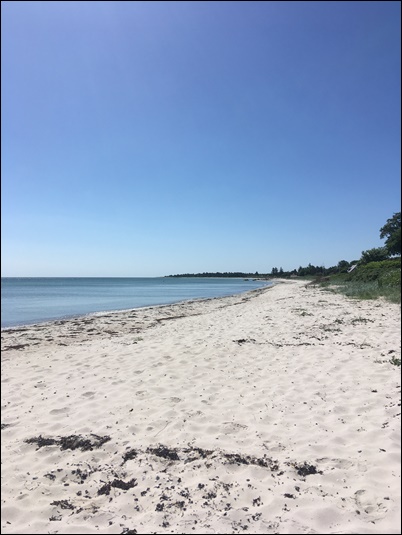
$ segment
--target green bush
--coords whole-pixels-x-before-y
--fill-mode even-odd
[[[401,259],[397,258],[376,262],[372,262],[364,265],[360,265],[352,272],[348,274],[341,274],[330,277],[330,284],[335,286],[336,289],[349,297],[361,299],[375,299],[379,297],[383,297],[392,302],[401,303]]]
[[[401,266],[401,258],[395,259],[385,260],[377,262],[372,262],[362,265],[358,266],[350,275],[349,280],[354,281],[368,282],[377,280],[392,272],[400,270]]]
[[[401,270],[400,268],[385,273],[379,277],[378,281],[380,286],[396,286],[401,285]]]

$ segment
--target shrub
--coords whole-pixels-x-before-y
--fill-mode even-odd
[[[340,274],[330,277],[330,284],[335,286],[338,291],[350,297],[361,299],[375,299],[379,297],[383,297],[392,302],[400,303],[401,299],[401,258],[379,261],[358,266],[353,272],[346,274]]]
[[[386,276],[393,272],[398,271],[400,274],[401,263],[401,259],[400,258],[396,259],[393,259],[376,262],[371,262],[363,265],[359,265],[350,275],[349,280],[360,281],[364,282],[373,281],[377,280]]]

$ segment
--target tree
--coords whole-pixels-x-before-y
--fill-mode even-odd
[[[362,251],[362,255],[360,261],[361,264],[366,264],[370,262],[375,262],[382,261],[388,258],[388,251],[386,247],[382,247],[378,248],[374,248],[364,251]]]
[[[386,238],[385,242],[385,246],[387,250],[389,255],[401,255],[401,212],[394,214],[392,218],[389,218],[384,226],[380,230],[380,239]]]

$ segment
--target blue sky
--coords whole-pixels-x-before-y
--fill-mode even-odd
[[[378,231],[400,207],[400,63],[400,2],[13,2],[5,0],[2,5],[2,276],[153,276],[185,272],[222,271],[269,272],[273,266],[288,270],[309,264],[331,266],[342,260],[358,259],[363,250],[383,245]]]

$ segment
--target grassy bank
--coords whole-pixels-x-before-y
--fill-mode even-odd
[[[401,258],[374,262],[358,266],[350,273],[344,273],[328,277],[326,281],[321,282],[321,285],[335,291],[338,291],[350,297],[360,299],[374,299],[382,297],[392,302],[397,303],[401,303]]]

